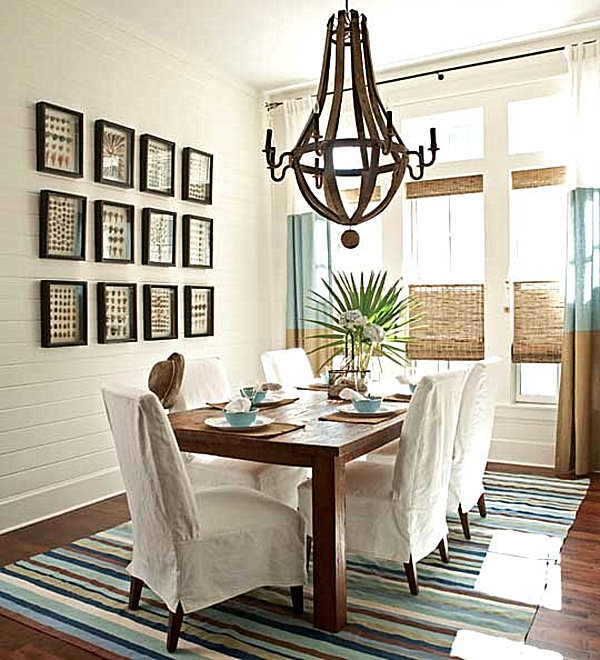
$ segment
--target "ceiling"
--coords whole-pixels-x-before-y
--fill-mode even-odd
[[[329,16],[343,6],[340,0],[78,0],[77,6],[109,16],[116,22],[124,21],[190,60],[208,63],[259,89],[269,90],[315,80],[320,71],[326,22]],[[600,19],[600,0],[412,0],[355,0],[349,6],[367,14],[374,62],[377,69],[387,68],[405,61],[468,50],[494,43],[510,41]]]

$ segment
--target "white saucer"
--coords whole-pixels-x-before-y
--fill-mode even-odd
[[[403,409],[398,407],[382,404],[379,409],[375,412],[360,412],[356,410],[352,404],[348,404],[350,405],[345,405],[338,408],[339,412],[346,414],[357,415],[355,416],[376,417],[380,416],[384,417],[389,415],[392,413]]]
[[[224,431],[237,431],[252,430],[260,428],[264,428],[270,426],[275,420],[272,418],[258,415],[253,423],[249,426],[239,426],[235,427],[230,425],[230,424],[224,416],[215,417],[211,417],[204,420],[205,424],[213,428]]]

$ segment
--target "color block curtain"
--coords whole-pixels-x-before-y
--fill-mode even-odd
[[[571,81],[573,135],[571,140],[574,150],[569,175],[573,181],[569,202],[568,260],[566,278],[565,327],[562,350],[562,364],[555,463],[558,472],[579,476],[600,468],[600,159],[600,41],[572,46],[569,53]]]
[[[298,190],[294,177],[289,174],[286,178],[287,194],[287,220],[288,226],[287,265],[286,347],[301,347],[308,351],[319,345],[319,340],[308,338],[318,330],[305,320],[309,318],[314,318],[316,314],[307,308],[307,297],[311,290],[318,290],[323,296],[327,293],[321,279],[330,281],[332,268],[331,261],[331,230],[329,222],[312,211]],[[288,99],[284,103],[285,132],[284,149],[290,151],[309,117],[313,107],[314,100],[309,97],[298,99]],[[316,373],[328,356],[325,351],[318,351],[308,356]]]

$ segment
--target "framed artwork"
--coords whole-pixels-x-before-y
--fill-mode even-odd
[[[186,285],[184,288],[184,333],[185,337],[191,337],[214,336],[214,287]]]
[[[41,280],[41,347],[55,347],[83,345],[87,345],[87,282],[81,281]]]
[[[47,190],[41,190],[40,195],[39,220],[39,257],[44,258],[50,258],[74,260],[85,260],[87,197]]]
[[[110,283],[100,282],[97,286],[98,343],[112,343],[133,342],[137,341],[137,284],[119,283]]]
[[[173,142],[147,134],[143,134],[140,139],[140,162],[141,166],[140,177],[140,190],[151,192],[167,196],[174,196],[175,145]]]
[[[104,120],[95,120],[95,181],[101,183],[127,188],[133,188],[134,170],[134,149],[135,131],[130,128]]]
[[[183,215],[183,266],[188,267],[209,268],[213,268],[213,219],[190,215]]]
[[[144,208],[142,215],[142,264],[157,266],[175,266],[176,262],[176,213],[152,208]]]
[[[134,206],[101,200],[96,200],[95,205],[95,243],[96,261],[101,262],[133,263],[134,259]]]
[[[208,153],[188,147],[183,149],[182,175],[182,199],[205,204],[212,204],[213,162],[213,156]]]
[[[178,337],[178,314],[177,299],[178,293],[176,285],[152,285],[144,284],[144,340],[152,340],[173,339]]]
[[[50,173],[68,177],[79,178],[83,177],[83,114],[77,111],[71,110],[45,102],[40,101],[36,105],[36,139],[37,171]]]

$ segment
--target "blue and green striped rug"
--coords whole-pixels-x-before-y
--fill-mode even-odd
[[[488,516],[482,520],[475,510],[471,515],[472,541],[465,541],[456,520],[450,521],[451,564],[443,565],[435,553],[419,564],[420,595],[414,598],[409,593],[401,565],[352,556],[348,561],[348,625],[340,634],[330,634],[312,628],[312,591],[306,588],[307,613],[301,618],[292,614],[287,590],[264,588],[185,617],[177,658],[237,659],[315,658],[363,660],[367,658],[420,659],[448,657],[457,631],[470,631],[512,640],[524,640],[538,606],[554,606],[549,581],[558,569],[560,548],[587,490],[588,480],[566,481],[535,476],[488,473],[486,477]],[[130,522],[37,556],[0,568],[0,612],[99,654],[102,658],[173,658],[165,649],[167,611],[148,589],[144,589],[140,609],[132,613],[127,607],[129,578],[125,570],[130,556],[132,535]]]

